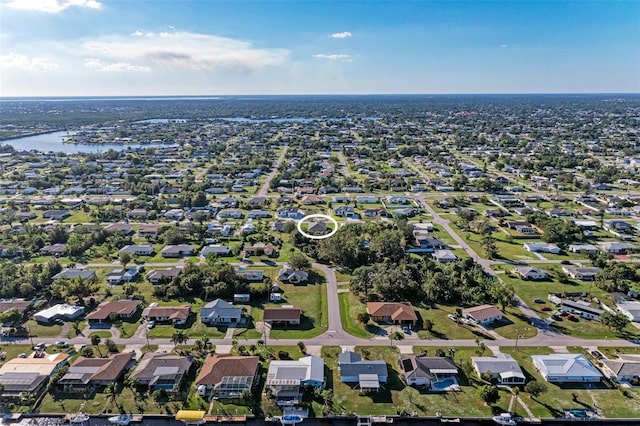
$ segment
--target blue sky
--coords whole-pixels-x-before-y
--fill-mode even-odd
[[[0,0],[0,96],[287,94],[450,93],[521,93],[640,92],[640,1],[444,1],[320,1],[78,0]]]

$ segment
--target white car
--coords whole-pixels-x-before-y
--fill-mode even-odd
[[[147,329],[151,329],[155,327],[155,321],[151,320],[153,321],[149,321],[147,325]]]
[[[451,320],[455,322],[457,322],[457,316],[453,314],[448,314],[447,317]]]

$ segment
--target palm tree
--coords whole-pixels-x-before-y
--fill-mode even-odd
[[[96,347],[98,351],[101,358],[103,357],[103,356],[99,347],[99,346],[101,342],[101,338],[99,335],[95,334],[91,335],[91,344]]]
[[[104,392],[107,400],[109,402],[117,407],[117,399],[118,395],[115,383],[111,383],[106,387]]]
[[[213,344],[211,342],[210,338],[207,338],[209,337],[205,335],[202,339],[203,347],[205,351],[209,351],[213,348]]]
[[[180,331],[177,331],[172,335],[171,342],[174,343],[174,349],[175,351],[175,346],[183,344],[187,342],[188,338],[187,334],[183,331],[179,330]]]

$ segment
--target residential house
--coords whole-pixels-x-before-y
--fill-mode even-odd
[[[271,217],[271,213],[267,211],[259,209],[253,209],[248,212],[247,217],[247,218],[254,219],[270,218]]]
[[[633,322],[640,322],[640,301],[619,300],[616,304],[618,311],[626,316]]]
[[[388,378],[388,371],[386,362],[383,360],[363,360],[359,354],[351,351],[344,350],[338,357],[338,366],[342,383],[357,383],[361,391],[378,391],[381,383],[386,383]]]
[[[138,245],[127,245],[123,247],[119,250],[119,254],[126,253],[133,255],[146,256],[150,256],[154,254],[154,247],[150,244],[142,244]]]
[[[126,223],[118,222],[117,223],[113,223],[109,224],[104,227],[104,231],[110,234],[113,233],[121,233],[125,235],[128,235],[133,232],[133,228],[130,224]]]
[[[418,233],[419,234],[415,234],[416,240],[418,244],[418,247],[407,248],[407,252],[424,253],[431,253],[437,250],[447,249],[448,247],[444,242],[438,239]]]
[[[152,237],[157,237],[163,225],[154,223],[152,224],[141,224],[138,229],[138,236],[143,237],[141,238]]]
[[[532,355],[533,365],[548,382],[555,383],[592,382],[600,382],[602,375],[587,359],[583,354],[551,354],[549,355]]]
[[[248,293],[237,293],[233,295],[234,301],[234,303],[246,303],[250,302],[250,294]]]
[[[241,322],[242,316],[242,308],[233,307],[232,304],[221,299],[217,299],[204,305],[200,312],[200,317],[203,324],[212,325],[222,325],[237,324]]]
[[[590,303],[583,301],[572,301],[567,299],[563,299],[561,303],[560,308],[562,311],[578,315],[586,319],[600,321],[600,316],[604,311],[601,309],[591,307]]]
[[[359,218],[359,216],[356,212],[354,207],[350,206],[338,206],[333,209],[333,212],[335,216],[348,218]]]
[[[560,253],[561,249],[556,244],[541,242],[531,242],[527,243],[524,243],[523,246],[526,250],[533,253],[534,252],[549,253],[556,254]]]
[[[244,218],[244,214],[241,210],[233,209],[223,209],[218,212],[217,217],[219,219],[225,218],[230,219],[240,219]]]
[[[602,362],[603,367],[602,370],[606,376],[619,383],[640,381],[640,356],[634,355],[618,354],[618,358],[613,360],[607,359],[603,359]]]
[[[6,361],[0,368],[0,387],[1,391],[0,395],[7,400],[15,401],[20,399],[24,394],[29,395],[35,398],[39,397],[45,389],[50,377],[68,362],[69,354],[63,353],[45,354],[45,356],[40,358],[16,358]]]
[[[159,306],[150,306],[144,309],[141,316],[147,321],[154,321],[158,323],[170,323],[173,325],[185,325],[191,313],[190,305],[176,306]]]
[[[182,271],[182,267],[172,267],[172,268],[160,270],[153,270],[147,273],[146,278],[150,283],[155,284],[165,281],[169,281],[174,278],[180,275]]]
[[[458,260],[457,256],[450,250],[435,250],[431,255],[435,260],[441,263],[445,263],[454,262]]]
[[[448,357],[435,357],[424,355],[401,355],[400,360],[400,365],[407,385],[418,386],[425,386],[433,390],[442,391],[460,389],[457,386],[457,378],[458,370],[454,361]]]
[[[180,356],[171,354],[154,352],[149,352],[144,354],[142,358],[130,377],[136,380],[139,386],[145,386],[151,391],[162,389],[168,392],[174,392],[178,390],[183,380],[187,375],[193,364],[193,358],[186,356]]]
[[[524,279],[531,280],[544,280],[549,278],[549,275],[547,271],[542,269],[537,268],[528,266],[518,266],[513,269],[513,272],[519,275]]]
[[[271,244],[266,244],[262,242],[259,242],[254,244],[243,249],[244,256],[260,256],[265,255],[269,257],[277,257],[278,254],[276,248]]]
[[[206,258],[210,254],[217,256],[229,256],[233,254],[230,247],[222,245],[207,245],[201,249],[200,255]]]
[[[134,300],[125,299],[121,300],[107,301],[101,303],[94,311],[86,315],[86,318],[90,325],[100,323],[111,322],[113,318],[121,319],[132,318],[138,310],[142,302],[139,300]]]
[[[80,306],[73,306],[65,304],[58,304],[38,312],[34,314],[34,318],[38,323],[47,324],[52,324],[56,319],[73,320],[77,319],[84,314],[84,307]]]
[[[243,392],[252,390],[253,385],[258,382],[259,361],[259,357],[255,356],[235,356],[229,355],[211,354],[205,358],[203,365],[195,381],[195,385],[199,395],[204,396],[210,394],[214,398],[219,399],[240,398]]]
[[[61,257],[66,255],[67,249],[67,243],[56,243],[56,244],[44,246],[38,251],[42,255],[51,255],[57,257]]]
[[[57,382],[56,387],[60,392],[69,393],[88,393],[91,389],[101,387],[107,386],[120,380],[131,365],[134,356],[134,352],[110,354],[107,358],[91,358],[79,357],[69,368],[66,374]]]
[[[608,242],[602,242],[598,243],[598,247],[603,251],[607,252],[611,254],[626,254],[637,251],[638,247],[632,244],[625,242],[612,242],[606,241]]]
[[[597,252],[599,248],[594,245],[590,244],[573,244],[568,246],[568,251],[573,253],[577,253],[584,252],[588,254],[592,254]]]
[[[302,390],[306,387],[318,388],[324,385],[325,381],[324,374],[324,364],[322,358],[314,356],[307,356],[296,360],[275,360],[270,363],[267,375],[266,384],[266,388],[270,390],[276,402],[280,406],[291,406],[302,402]]]
[[[306,271],[301,270],[297,270],[288,266],[283,266],[280,270],[278,274],[278,280],[285,283],[290,283],[294,284],[305,283],[308,281],[309,273]]]
[[[500,384],[506,385],[517,384],[517,385],[524,384],[526,380],[524,373],[516,360],[510,354],[499,353],[488,357],[471,357],[472,364],[479,377],[484,377],[485,374],[488,374]]]
[[[373,321],[381,323],[406,324],[410,324],[415,325],[418,319],[411,303],[407,302],[368,302],[366,308]]]
[[[120,284],[124,282],[129,282],[135,279],[138,275],[138,269],[134,268],[129,269],[115,269],[106,274],[105,278],[108,284],[112,286]]]
[[[11,299],[0,299],[0,313],[7,313],[15,310],[19,312],[24,315],[27,310],[31,307],[34,301],[32,300],[27,300],[19,298],[13,298]]]
[[[43,212],[42,217],[46,219],[57,220],[62,220],[66,218],[71,216],[71,214],[69,210],[48,210]]]
[[[587,267],[568,265],[564,265],[562,268],[563,272],[564,272],[572,278],[585,281],[593,281],[600,270],[600,268],[596,267]]]
[[[264,270],[258,269],[254,269],[236,268],[235,270],[236,274],[248,281],[262,281],[264,276]]]
[[[273,326],[282,325],[299,325],[301,321],[301,316],[302,312],[300,308],[296,308],[290,305],[284,305],[277,308],[264,308],[263,321]]]
[[[278,209],[276,213],[279,218],[286,219],[294,219],[298,220],[303,218],[305,216],[305,212],[296,207],[284,207],[279,209]]]
[[[180,244],[176,245],[168,245],[164,247],[161,251],[161,255],[166,258],[176,258],[188,256],[192,256],[195,251],[195,246],[188,244]]]
[[[95,272],[91,270],[75,268],[66,268],[59,273],[54,275],[53,278],[54,280],[61,279],[66,279],[71,280],[77,278],[84,279],[82,280],[87,280],[95,278],[96,276]]]
[[[490,305],[482,305],[464,309],[463,309],[462,313],[464,318],[472,319],[475,323],[483,325],[490,324],[496,321],[500,321],[503,317],[503,313],[499,309],[494,306]]]

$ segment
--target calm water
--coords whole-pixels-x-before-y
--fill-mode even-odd
[[[63,138],[69,134],[65,130],[59,132],[55,132],[0,141],[0,144],[7,144],[11,145],[18,150],[37,150],[43,152],[61,152],[69,154],[82,153],[98,153],[107,151],[111,149],[118,151],[130,149],[145,148],[162,147],[173,146],[168,144],[163,145],[161,144],[77,144],[63,143]]]

